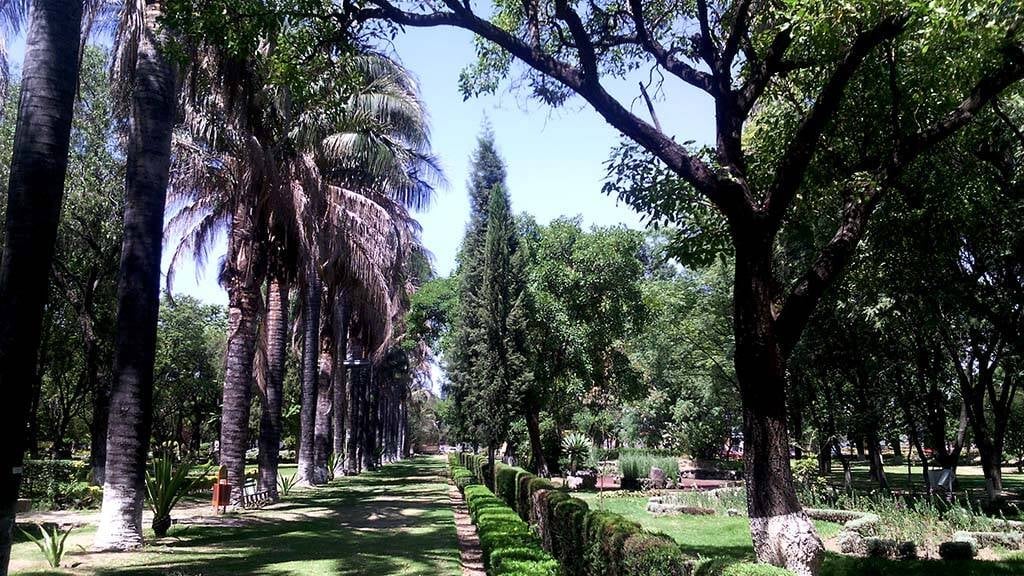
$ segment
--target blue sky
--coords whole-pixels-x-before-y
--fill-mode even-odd
[[[601,193],[604,172],[603,163],[618,140],[617,132],[580,99],[570,101],[566,107],[556,110],[508,92],[463,101],[458,89],[458,73],[475,58],[471,33],[445,27],[439,29],[412,29],[400,34],[393,44],[398,58],[419,77],[422,95],[432,120],[433,147],[450,181],[449,189],[440,191],[430,209],[419,214],[425,246],[435,255],[435,267],[440,274],[447,274],[452,268],[468,215],[466,189],[469,161],[484,117],[492,124],[500,151],[508,166],[508,182],[514,211],[531,213],[542,224],[562,215],[582,215],[585,224],[608,225],[623,223],[631,227],[641,227],[641,220],[630,208]],[[668,131],[678,134],[678,139],[708,142],[713,138],[713,111],[710,101],[692,89],[667,82],[666,91],[655,104],[661,121]],[[222,242],[211,254],[205,270],[198,270],[189,262],[176,273],[174,291],[191,294],[209,302],[226,303],[226,295],[216,282],[216,268],[224,251]],[[645,76],[645,72],[626,80],[606,82],[610,90],[645,119],[648,115],[638,97],[637,81]]]
[[[619,140],[617,132],[580,99],[570,100],[565,107],[556,110],[508,91],[464,101],[458,89],[458,73],[475,59],[472,34],[455,28],[410,29],[398,36],[393,44],[396,57],[420,80],[421,94],[431,118],[434,152],[440,159],[450,184],[446,190],[440,190],[429,209],[417,215],[423,227],[423,243],[434,255],[434,266],[440,275],[450,273],[468,216],[467,182],[470,157],[485,117],[492,125],[500,151],[507,164],[508,184],[514,211],[531,213],[542,224],[562,215],[581,215],[586,225],[612,225],[622,223],[634,228],[643,226],[637,213],[600,192],[604,177],[603,163]],[[662,125],[680,141],[712,142],[714,133],[712,101],[695,89],[667,80],[662,93],[655,95],[655,105]],[[226,294],[217,282],[217,269],[225,247],[222,238],[211,251],[205,267],[198,268],[188,260],[175,272],[174,292],[190,294],[210,303],[227,304]],[[609,91],[646,120],[649,115],[639,97],[638,81],[647,78],[646,69],[627,79],[605,81]],[[23,56],[24,38],[18,37],[10,45],[11,64],[18,67]],[[166,246],[164,256],[165,272],[173,246]]]

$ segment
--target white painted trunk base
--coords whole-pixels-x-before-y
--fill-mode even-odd
[[[117,551],[137,549],[143,546],[142,528],[143,504],[142,493],[134,490],[125,490],[121,487],[117,487],[106,484],[104,487],[100,521],[94,541],[93,549],[103,551]]]
[[[799,576],[816,576],[820,571],[824,554],[824,546],[810,519],[803,511],[782,515],[750,519],[750,528],[756,555],[759,562],[786,568]]]

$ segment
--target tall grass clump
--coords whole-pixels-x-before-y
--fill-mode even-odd
[[[640,479],[649,477],[651,469],[656,467],[664,471],[668,478],[677,478],[679,474],[678,458],[653,455],[641,452],[620,453],[619,462],[619,469],[622,479],[621,485],[625,489],[637,489],[640,485]]]

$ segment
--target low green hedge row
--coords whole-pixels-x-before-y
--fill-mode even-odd
[[[508,507],[485,486],[479,484],[475,475],[462,465],[457,458],[450,458],[452,479],[465,496],[472,520],[478,531],[485,567],[490,576],[560,576],[558,562],[545,552],[537,538],[516,512]]]
[[[496,463],[494,479],[495,490],[493,497],[503,502],[518,515],[519,519],[535,527],[543,546],[561,564],[564,576],[688,576],[693,566],[670,537],[643,530],[640,525],[619,515],[601,511],[591,511],[585,502],[557,489],[548,481],[519,468]],[[464,453],[459,455],[459,462],[463,467],[476,473],[479,481],[484,482],[487,471],[487,457]]]

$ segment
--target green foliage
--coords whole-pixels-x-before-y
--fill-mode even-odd
[[[583,434],[575,432],[564,435],[562,442],[562,451],[569,460],[571,472],[575,473],[580,464],[589,456],[592,445],[589,439]]]
[[[806,506],[816,506],[820,503],[828,501],[834,493],[826,478],[819,473],[817,458],[792,459],[790,464],[794,482],[797,488],[801,502]]]
[[[227,336],[227,312],[224,306],[205,304],[192,296],[176,294],[173,298],[165,295],[162,299],[157,327],[157,344],[154,368],[154,417],[153,436],[156,442],[176,440],[180,424],[186,426],[192,439],[191,450],[198,450],[200,438],[211,438],[217,434],[217,415],[219,417]]]
[[[168,456],[157,458],[152,462],[152,468],[146,472],[145,482],[147,499],[154,514],[153,527],[158,538],[164,536],[170,525],[170,513],[179,500],[191,491],[195,483],[205,476],[206,471],[198,475],[191,475],[193,466],[186,462],[180,462],[175,468],[173,459]]]
[[[87,479],[90,469],[87,463],[76,460],[25,460],[23,467],[23,474],[19,496],[33,501],[34,505],[47,508],[62,509],[90,508],[99,504],[102,498],[101,488],[91,486]]]
[[[289,475],[284,475],[279,473],[277,479],[278,491],[281,497],[287,497],[298,483],[298,478],[297,474]]]
[[[64,553],[65,541],[74,528],[70,527],[62,531],[56,524],[48,531],[44,525],[36,525],[40,533],[39,539],[29,532],[22,529],[21,532],[34,543],[39,549],[51,568],[59,568]]]
[[[667,477],[673,478],[678,477],[679,473],[678,459],[674,457],[662,457],[654,456],[641,452],[632,452],[634,453],[621,454],[619,460],[619,471],[622,478],[622,488],[635,489],[639,487],[641,479],[648,478],[652,468],[657,467],[664,471]]]
[[[479,533],[481,548],[484,554],[484,562],[489,574],[514,576],[557,576],[559,572],[558,563],[545,552],[527,524],[521,520],[514,510],[507,507],[483,485],[469,485],[464,490],[468,508]]]

